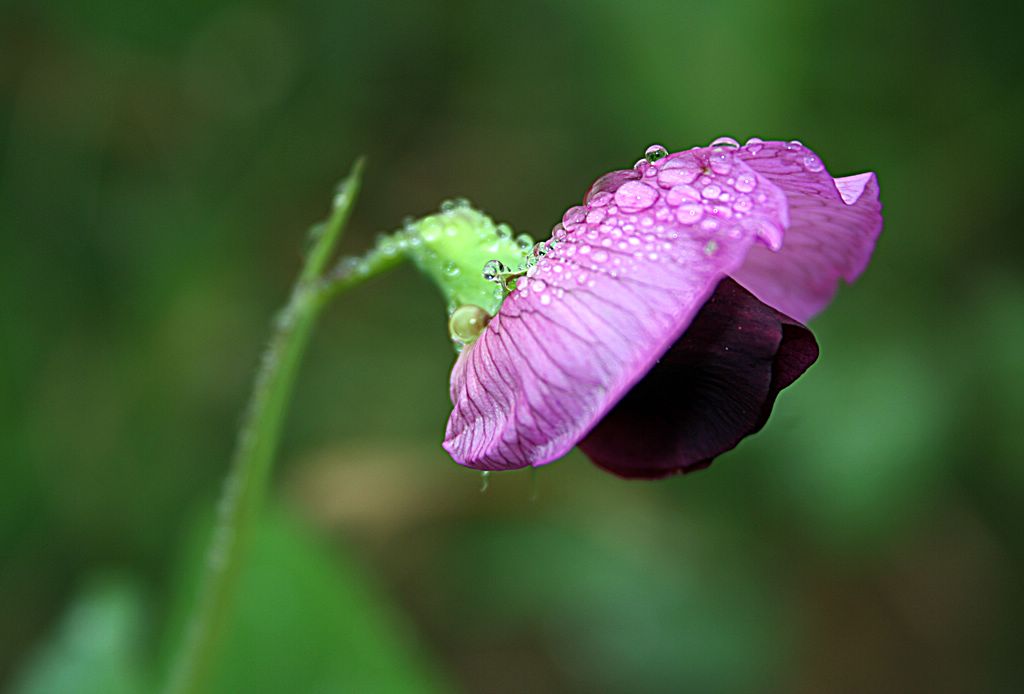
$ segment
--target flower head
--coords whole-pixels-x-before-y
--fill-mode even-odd
[[[871,172],[834,180],[818,157],[799,143],[749,141],[743,146],[723,137],[711,145],[671,154],[656,146],[633,169],[609,173],[594,182],[581,205],[568,210],[523,277],[519,277],[477,339],[462,351],[451,374],[452,413],[443,445],[458,463],[479,469],[500,470],[542,465],[561,457],[577,444],[598,464],[622,476],[653,477],[699,469],[765,424],[778,391],[792,383],[818,356],[811,332],[801,324],[829,304],[841,277],[851,283],[866,267],[882,224],[876,179]]]

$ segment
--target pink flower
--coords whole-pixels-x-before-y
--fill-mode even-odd
[[[871,172],[834,180],[818,157],[799,143],[749,141],[743,146],[723,137],[709,146],[671,154],[653,146],[633,170],[610,172],[592,185],[581,206],[570,208],[555,229],[544,254],[512,290],[479,338],[460,353],[451,376],[452,411],[444,445],[458,463],[481,470],[503,470],[548,464],[577,445],[599,465],[625,477],[657,477],[701,468],[765,424],[778,391],[792,383],[818,356],[811,331],[801,325],[831,302],[840,278],[852,283],[865,268],[882,226],[877,181]]]

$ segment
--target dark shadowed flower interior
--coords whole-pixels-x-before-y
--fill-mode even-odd
[[[818,357],[818,346],[809,329],[767,306],[731,279],[723,279],[682,336],[636,386],[635,385],[578,445],[599,466],[623,477],[654,478],[706,468],[715,457],[735,447],[743,438],[760,430],[766,422],[779,392],[798,378]]]

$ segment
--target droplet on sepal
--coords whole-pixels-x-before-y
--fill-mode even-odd
[[[449,329],[452,340],[461,345],[468,345],[475,341],[486,327],[491,317],[483,308],[473,305],[465,305],[457,308],[453,311],[449,320]]]
[[[496,259],[492,259],[485,264],[482,271],[482,275],[484,279],[490,282],[501,282],[502,276],[510,272],[509,268],[503,263]]]

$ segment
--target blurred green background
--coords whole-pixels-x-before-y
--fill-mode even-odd
[[[813,326],[823,349],[821,361],[780,399],[769,426],[705,472],[655,483],[627,483],[597,470],[577,453],[539,472],[495,475],[482,495],[479,475],[455,466],[441,451],[451,355],[440,298],[412,269],[402,268],[347,295],[325,314],[303,369],[276,471],[272,509],[258,537],[216,683],[222,692],[462,691],[467,692],[1018,692],[1024,690],[1024,455],[1024,242],[1020,221],[1024,59],[1010,30],[1022,22],[1021,6],[923,2],[561,2],[154,2],[53,0],[0,4],[0,687],[17,692],[150,692],[180,623],[205,523],[224,477],[238,419],[271,321],[299,267],[306,228],[325,214],[336,181],[362,153],[370,166],[344,249],[353,253],[447,197],[462,196],[515,229],[543,236],[601,172],[631,165],[651,142],[679,150],[724,135],[801,140],[820,153],[834,176],[874,169],[879,174],[887,224],[872,266]]]

